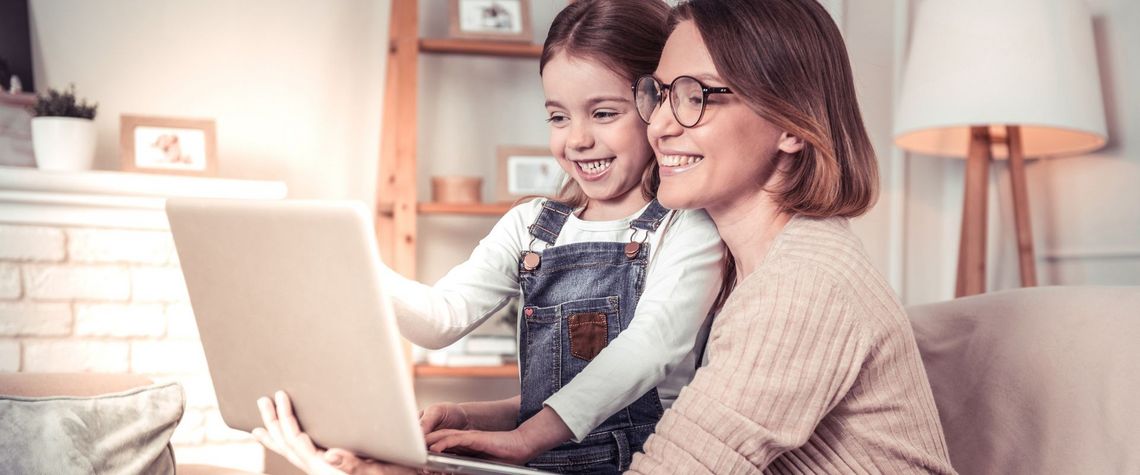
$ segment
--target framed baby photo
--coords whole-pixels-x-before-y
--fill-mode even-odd
[[[215,122],[211,119],[201,119],[121,115],[120,152],[123,171],[168,174],[210,176],[217,175],[216,137]]]
[[[566,179],[566,175],[548,148],[525,146],[499,146],[498,151],[498,190],[495,197],[501,202],[510,202],[524,197],[537,195],[552,197],[557,195]]]
[[[533,38],[529,0],[448,0],[450,21],[449,36],[454,38],[485,39],[507,41],[531,42]]]

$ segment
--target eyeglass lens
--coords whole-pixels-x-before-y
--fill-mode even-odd
[[[670,104],[675,117],[682,126],[691,127],[698,122],[703,112],[705,99],[701,84],[691,77],[682,76],[675,79],[671,85],[664,86],[651,76],[644,76],[638,79],[635,89],[635,101],[640,117],[648,123],[652,115],[663,101],[662,89],[668,89],[670,96]]]

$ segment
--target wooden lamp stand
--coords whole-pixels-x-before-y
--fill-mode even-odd
[[[989,167],[992,160],[992,145],[1001,138],[992,137],[987,126],[972,126],[966,166],[964,201],[957,274],[956,297],[961,297],[986,292],[986,252]],[[1029,213],[1022,140],[1019,126],[1006,126],[1006,141],[1009,151],[1009,162],[1018,248],[1021,282],[1024,287],[1037,286],[1035,259]]]

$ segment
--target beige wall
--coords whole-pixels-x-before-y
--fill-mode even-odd
[[[1074,285],[1089,284],[1140,285],[1140,142],[1140,94],[1134,86],[1140,83],[1140,63],[1129,45],[1140,44],[1140,3],[1130,0],[1089,0],[1093,23],[1109,136],[1108,146],[1094,153],[1068,158],[1032,161],[1026,165],[1040,284],[1047,285]],[[905,299],[909,304],[949,299],[953,294],[961,211],[964,161],[918,156],[909,156],[907,166]],[[990,290],[1008,289],[1019,285],[1009,180],[1005,163],[997,163],[992,171],[990,192],[988,284]],[[896,9],[912,11],[922,0],[896,0]],[[897,41],[905,41],[906,17],[896,24]]]
[[[306,1],[302,0],[194,1],[98,0],[31,0],[30,7],[37,86],[62,88],[73,82],[81,95],[99,103],[97,169],[118,169],[119,114],[214,118],[217,123],[220,174],[225,177],[286,181],[292,197],[372,199],[377,158],[389,6],[389,0]]]

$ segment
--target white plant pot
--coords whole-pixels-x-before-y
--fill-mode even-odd
[[[96,137],[96,130],[94,121],[90,119],[63,117],[34,117],[32,121],[32,128],[33,149],[37,167],[43,170],[62,171],[82,171],[92,169],[95,155]]]

